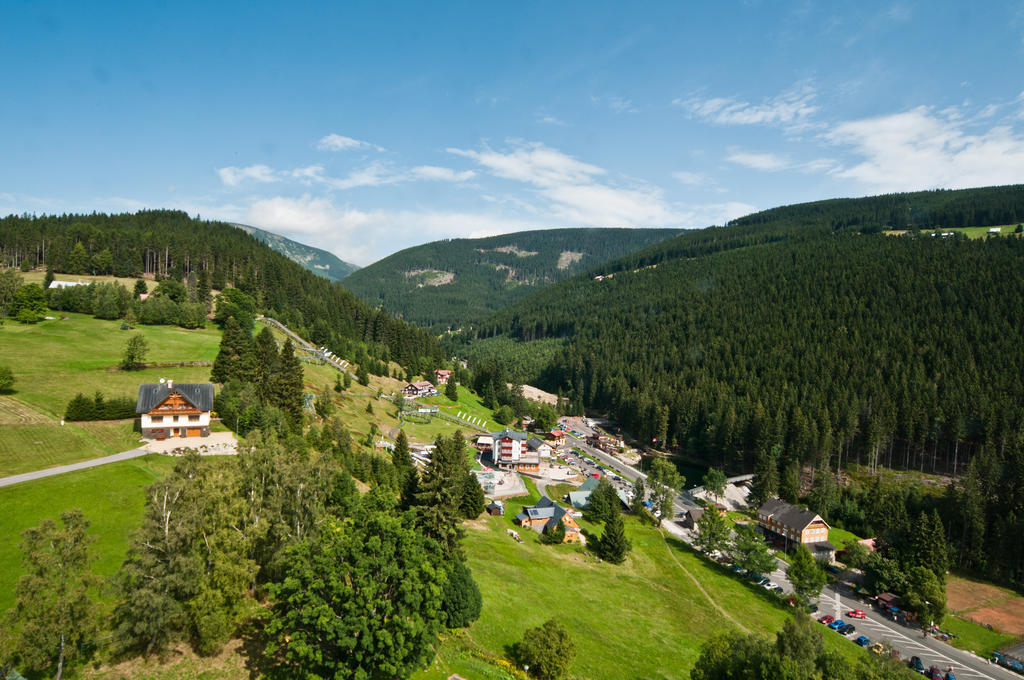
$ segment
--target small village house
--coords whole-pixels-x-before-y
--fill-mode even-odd
[[[560,447],[565,445],[565,433],[559,429],[555,429],[545,435],[545,439],[554,447]]]
[[[433,384],[428,381],[418,381],[408,384],[402,391],[403,395],[414,398],[421,397],[437,396],[438,394]]]
[[[160,439],[171,438],[205,437],[210,435],[210,417],[213,406],[214,388],[211,383],[189,384],[174,384],[173,379],[159,384],[142,384],[139,388],[136,411],[140,416],[140,424],[143,437]]]
[[[542,459],[551,457],[552,453],[552,447],[544,440],[536,436],[530,436],[527,442],[527,448],[538,455]]]
[[[453,374],[453,370],[443,369],[437,369],[434,371],[435,377],[435,385],[446,385],[451,378]]]
[[[792,505],[775,497],[767,501],[757,510],[758,525],[769,540],[787,551],[790,547],[802,544],[807,546],[815,557],[832,562],[835,557],[835,548],[828,540],[829,525],[817,514],[809,510]]]
[[[536,505],[523,508],[523,512],[517,514],[514,519],[516,524],[525,528],[530,528],[538,533],[542,533],[546,530],[550,532],[555,529],[560,520],[565,528],[565,537],[563,542],[580,542],[580,528],[577,522],[567,510],[558,505],[546,496],[542,496]]]

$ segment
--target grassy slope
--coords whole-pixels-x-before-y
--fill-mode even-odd
[[[481,618],[465,634],[448,637],[433,667],[412,677],[422,680],[440,680],[456,672],[468,677],[485,677],[483,663],[472,655],[478,649],[499,656],[522,636],[523,631],[555,616],[570,630],[579,650],[571,673],[586,678],[686,678],[705,639],[734,627],[707,600],[675,561],[672,555],[730,615],[755,631],[769,636],[779,629],[788,615],[787,608],[774,602],[766,592],[741,580],[671,539],[666,542],[657,530],[627,518],[627,529],[634,547],[625,565],[616,566],[600,562],[584,550],[572,545],[542,546],[531,532],[520,532],[526,542],[517,544],[504,531],[513,527],[510,516],[520,508],[518,500],[512,501],[506,517],[489,517],[469,523],[465,545],[468,558],[485,600]],[[827,643],[851,655],[859,651],[846,641],[826,634]],[[490,668],[493,677],[507,677]]]
[[[79,392],[90,395],[99,390],[109,397],[135,397],[139,383],[157,381],[162,377],[182,382],[200,382],[209,379],[209,367],[165,368],[126,372],[116,369],[125,342],[131,333],[142,333],[151,347],[147,360],[155,362],[170,361],[213,360],[218,348],[219,332],[213,328],[190,330],[166,326],[140,326],[132,332],[119,331],[119,322],[102,320],[79,314],[66,314],[67,320],[48,320],[30,326],[11,322],[0,327],[0,343],[3,364],[11,367],[15,377],[15,391],[5,397],[0,413],[0,423],[4,428],[4,436],[0,438],[0,477],[110,454],[133,448],[139,440],[132,430],[132,420],[58,425],[68,402]]]
[[[8,322],[0,330],[0,343],[3,347],[5,360],[14,370],[17,399],[52,417],[60,419],[68,402],[79,392],[90,395],[98,390],[111,397],[124,396],[135,398],[140,382],[157,382],[161,376],[180,382],[197,382],[209,380],[209,367],[165,368],[130,371],[115,370],[120,361],[125,342],[132,333],[141,333],[148,342],[149,350],[146,360],[150,362],[210,360],[217,355],[220,333],[214,328],[189,330],[168,326],[139,326],[133,331],[119,331],[120,322],[95,319],[83,314],[66,314],[67,320],[51,320],[29,325]]]
[[[90,532],[98,538],[92,549],[97,558],[93,566],[94,572],[105,577],[114,574],[124,558],[130,533],[141,521],[144,499],[143,490],[155,480],[165,475],[174,465],[173,458],[154,455],[26,483],[0,488],[0,554],[6,557],[0,561],[0,612],[13,604],[14,587],[21,572],[19,544],[21,540],[20,533],[27,528],[38,525],[44,518],[57,518],[62,511],[80,507],[92,523]]]

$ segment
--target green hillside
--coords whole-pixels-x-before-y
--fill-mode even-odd
[[[679,232],[671,229],[603,229],[557,229],[521,232],[486,238],[443,240],[405,249],[356,272],[344,279],[344,286],[370,305],[381,305],[389,312],[423,326],[444,328],[461,327],[549,285],[580,272],[587,271],[609,260],[665,240]]]
[[[1017,187],[900,195],[794,206],[739,220],[736,225],[689,233],[599,268],[601,281],[591,273],[561,282],[499,312],[463,336],[470,347],[459,351],[471,357],[479,340],[511,339],[527,345],[515,354],[531,357],[530,345],[540,340],[551,359],[524,379],[568,398],[570,410],[609,414],[640,441],[679,452],[707,464],[748,471],[774,444],[782,447],[781,471],[854,463],[959,476],[975,474],[964,501],[947,505],[959,564],[1020,584],[1024,551],[998,538],[1021,530],[1024,484],[1000,485],[1000,470],[1024,466],[1024,379],[1024,287],[1024,240],[1013,234],[975,241],[962,235],[937,237],[913,227],[1006,225],[1024,217],[1024,190]],[[920,220],[901,236],[884,235],[884,205],[906,205]],[[968,499],[993,529],[975,534],[965,513]],[[939,204],[973,206],[958,226]],[[562,346],[550,355],[553,338]]]
[[[358,266],[344,261],[331,253],[252,226],[232,222],[231,225],[241,229],[308,270],[332,281],[341,280],[359,268]]]

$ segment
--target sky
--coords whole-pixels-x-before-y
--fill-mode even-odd
[[[1024,2],[789,2],[760,0],[705,2],[314,2],[59,2],[5,0],[0,10],[0,214],[133,211],[145,208],[177,208],[198,216],[254,225],[332,252],[344,260],[363,266],[405,247],[445,238],[474,237],[538,228],[597,226],[700,228],[773,206],[828,198],[1024,182]]]

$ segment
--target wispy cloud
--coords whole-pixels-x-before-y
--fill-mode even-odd
[[[548,214],[565,224],[591,226],[700,226],[723,221],[750,211],[752,206],[735,203],[688,206],[674,204],[666,200],[661,188],[644,182],[633,181],[627,184],[614,183],[608,179],[606,170],[539,143],[510,142],[511,148],[503,152],[486,147],[482,150],[448,149],[450,153],[474,160],[493,176],[526,184],[544,200],[544,208],[536,210],[540,214]]]
[[[673,177],[682,184],[689,186],[703,186],[714,183],[706,174],[686,171],[678,171],[671,173]]]
[[[560,126],[563,127],[567,126],[568,124],[560,119],[552,115],[548,114],[542,114],[537,117],[537,122],[546,125]]]
[[[785,170],[797,170],[803,172],[824,172],[835,168],[837,164],[835,160],[827,158],[820,158],[807,161],[795,161],[787,156],[771,153],[746,151],[733,148],[725,158],[725,161],[752,169],[770,172],[775,172]]]
[[[731,97],[702,98],[698,97],[678,98],[673,101],[674,105],[688,112],[694,118],[721,125],[760,125],[793,127],[804,123],[819,110],[814,103],[816,92],[813,86],[807,82],[802,82],[773,97],[768,98],[757,104]]]
[[[1024,176],[1024,138],[1009,125],[999,124],[984,130],[974,131],[975,126],[956,117],[937,115],[931,108],[922,106],[906,112],[840,123],[824,135],[825,139],[836,146],[845,147],[862,161],[832,170],[836,177],[855,180],[879,191],[896,191],[933,188],[960,188],[1017,182]]]
[[[619,96],[590,96],[591,104],[606,106],[615,113],[640,113],[640,108],[633,104],[631,99]]]
[[[271,167],[262,164],[258,164],[242,168],[232,166],[221,168],[216,170],[223,184],[229,186],[236,186],[242,182],[248,180],[264,183],[276,182],[280,179]]]
[[[317,144],[317,149],[324,151],[345,151],[355,149],[373,148],[379,151],[383,151],[383,148],[365,141],[357,140],[353,138],[341,135],[335,133],[331,133],[321,138]]]
[[[458,172],[448,167],[430,166],[419,166],[413,168],[409,173],[414,179],[453,182],[464,182],[476,177],[476,172],[472,170],[460,171]]]

